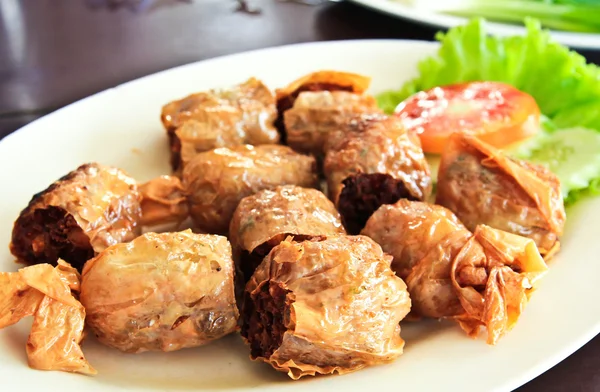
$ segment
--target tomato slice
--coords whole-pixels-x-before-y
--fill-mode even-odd
[[[507,84],[496,82],[471,82],[439,87],[417,93],[398,105],[395,111],[396,115],[403,119],[406,126],[419,134],[424,152],[438,154],[442,152],[449,136],[455,132],[463,132],[474,136],[496,147],[501,148],[532,136],[539,130],[540,110],[533,97]]]

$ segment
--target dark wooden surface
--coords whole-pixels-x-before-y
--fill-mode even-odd
[[[365,38],[404,38],[432,40],[435,30],[395,19],[345,3],[326,3],[316,6],[269,0],[249,0],[251,5],[262,11],[258,16],[236,11],[236,2],[228,0],[153,1],[149,8],[138,10],[125,7],[102,7],[118,1],[87,0],[0,0],[0,138],[48,112],[94,93],[130,80],[178,65],[218,56],[259,48],[302,42]],[[518,392],[600,391],[600,336],[596,338],[557,366],[520,388]],[[600,52],[584,52],[590,62],[600,63]],[[476,374],[469,373],[466,377],[476,379]]]

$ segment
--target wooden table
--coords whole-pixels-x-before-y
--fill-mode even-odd
[[[432,40],[435,30],[391,18],[345,3],[326,3],[316,6],[269,0],[249,0],[251,4],[262,11],[258,16],[236,11],[236,2],[232,0],[155,1],[152,8],[141,11],[120,8],[92,7],[93,3],[103,3],[103,0],[0,0],[0,138],[43,115],[88,95],[136,78],[179,65],[222,55],[271,46],[314,41],[366,38],[402,38]],[[600,337],[596,337],[573,355],[549,371],[520,388],[518,392],[600,391]],[[588,61],[600,63],[600,52],[585,52]],[[475,373],[466,376],[476,378]]]

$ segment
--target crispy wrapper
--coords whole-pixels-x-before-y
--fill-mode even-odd
[[[546,273],[547,267],[532,240],[483,225],[477,227],[473,234],[460,224],[450,211],[440,206],[401,200],[392,206],[384,206],[371,217],[362,233],[369,236],[379,243],[383,249],[394,257],[392,267],[398,275],[404,277],[412,300],[412,313],[417,316],[437,318],[451,318],[457,321],[470,336],[475,337],[481,327],[487,329],[487,343],[494,344],[514,326],[537,282]]]
[[[182,223],[189,215],[189,209],[187,199],[179,177],[164,175],[153,179],[139,186],[142,197],[141,207],[142,209],[142,217],[141,222],[143,226],[151,226],[169,223]]]
[[[40,264],[23,268],[14,273],[0,273],[0,329],[9,326],[28,316],[33,316],[34,320],[26,347],[29,367],[41,370],[55,370],[93,375],[97,373],[84,357],[80,344],[82,340],[86,310],[74,296],[80,289],[80,278],[78,272],[68,264],[59,259],[56,267],[46,264]]]
[[[118,244],[107,249],[86,264],[82,276],[81,301],[88,313],[87,322],[102,343],[125,352],[137,353],[147,351],[172,351],[184,348],[199,346],[220,338],[236,330],[238,313],[234,297],[234,269],[230,245],[225,237],[205,234],[193,234],[190,230],[177,233],[147,233],[127,244]]]
[[[389,362],[402,354],[404,343],[400,336],[400,322],[410,310],[410,301],[404,282],[390,270],[391,257],[383,253],[380,247],[367,237],[339,235],[300,242],[284,241],[273,249],[260,265],[248,283],[244,294],[242,335],[250,346],[252,359],[266,362],[279,371],[286,372],[293,380],[308,375],[337,373],[342,374],[358,370],[367,366]]]
[[[245,82],[229,89],[221,90],[215,89],[191,95],[179,100],[171,102],[163,107],[161,119],[168,133],[172,156],[171,161],[174,170],[179,170],[198,153],[221,147],[229,147],[246,144],[258,145],[263,144],[273,144],[279,142],[279,134],[273,124],[277,115],[274,95],[259,79],[251,78]]]
[[[336,204],[348,232],[353,234],[360,232],[369,217],[383,204],[391,204],[402,198],[414,200],[426,200],[431,193],[432,186],[429,167],[416,134],[406,130],[395,117],[379,116],[364,119],[360,116],[353,128],[344,130],[342,134],[335,132],[329,133],[324,168],[330,198]]]
[[[463,238],[462,243],[472,235],[458,220],[452,212],[440,206],[404,200],[399,200],[396,204],[383,205],[370,217],[361,233],[371,238],[381,245],[385,252],[391,254],[394,258],[392,262],[392,268],[402,279],[406,279],[415,264],[422,259],[433,248],[453,232],[461,233]]]
[[[451,209],[469,230],[474,230],[477,225],[484,224],[489,226],[533,239],[542,255],[547,257],[555,253],[559,247],[559,238],[562,234],[566,216],[558,178],[546,168],[506,157],[498,150],[475,138],[457,133],[452,136],[442,156],[438,176],[436,203]]]
[[[55,182],[45,190],[35,195],[14,223],[10,250],[19,260],[28,264],[47,263],[55,265],[59,257],[80,270],[85,262],[107,247],[117,243],[130,241],[140,233],[141,206],[141,195],[134,180],[119,169],[103,166],[96,163],[90,163],[81,166]]]
[[[234,252],[234,258],[241,274],[245,278],[244,283],[251,277],[256,268],[273,247],[277,245],[286,238],[290,237],[296,240],[305,240],[317,236],[327,236],[345,233],[339,214],[330,200],[320,190],[304,188],[292,185],[278,186],[272,190],[264,190],[243,199],[237,207],[230,225],[229,236]]]
[[[539,280],[548,270],[533,240],[486,226],[481,224],[475,230],[474,234],[453,261],[451,273],[452,283],[466,313],[456,318],[461,326],[470,336],[476,337],[481,327],[487,328],[487,344],[495,344],[506,333],[513,328],[526,305]]]
[[[344,128],[349,121],[355,116],[364,113],[382,113],[373,97],[344,91],[321,91],[315,92],[307,91],[299,94],[292,107],[284,113],[284,122],[287,135],[287,144],[295,150],[305,153],[310,153],[316,156],[323,156],[326,138],[329,133]]]
[[[280,185],[297,185],[303,187],[317,187],[316,165],[314,157],[306,156],[295,152],[288,147],[279,145],[262,145],[260,146],[242,146],[217,149],[197,155],[186,167],[183,173],[183,185],[190,204],[190,213],[195,223],[200,229],[215,233],[226,233],[236,207],[243,198],[265,189],[272,189]]]
[[[201,118],[197,115],[194,119],[187,120],[180,127],[175,130],[175,135],[179,145],[179,155],[180,161],[175,163],[174,169],[181,169],[198,153],[221,147],[228,147],[245,144],[246,140],[243,129],[240,124],[242,116],[238,109],[234,107],[225,106],[216,108],[213,110],[205,110],[205,118]]]
[[[283,98],[296,94],[296,97],[300,92],[307,91],[336,91],[341,90],[361,94],[365,92],[369,87],[372,78],[366,76],[353,73],[339,71],[325,70],[321,70],[305,75],[292,82],[285,87],[276,90],[276,98],[278,101]],[[337,88],[327,88],[327,87],[337,86]],[[316,86],[322,86],[317,89]]]
[[[296,99],[302,92],[335,91],[343,91],[358,94],[363,94],[369,87],[371,80],[369,77],[352,73],[336,71],[322,70],[306,75],[294,81],[287,86],[276,90],[276,100],[278,116],[276,122],[276,126],[282,135],[284,142],[286,139],[286,133],[284,121],[284,113],[293,107]]]

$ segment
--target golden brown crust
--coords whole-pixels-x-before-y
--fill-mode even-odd
[[[225,237],[213,235],[193,234],[190,230],[177,233],[147,233],[127,244],[118,244],[107,249],[86,264],[82,276],[81,301],[87,311],[87,322],[102,343],[126,352],[169,351],[198,346],[219,338],[236,330],[238,314],[234,298],[233,265],[230,245]]]
[[[550,254],[557,245],[561,236],[566,218],[559,181],[555,175],[543,167],[510,159],[494,148],[472,137],[456,133],[451,138],[442,158],[438,174],[436,202],[452,210],[468,229],[474,230],[477,225],[484,224],[495,228],[531,238],[535,241],[542,255]]]
[[[287,142],[287,138],[284,120],[284,113],[293,107],[296,99],[302,92],[342,91],[361,95],[368,89],[371,79],[365,76],[346,72],[322,70],[306,75],[294,81],[287,86],[276,90],[276,103],[278,115],[275,125],[281,134],[283,143]]]
[[[545,275],[547,268],[533,240],[486,226],[481,224],[475,230],[474,234],[453,261],[451,273],[452,282],[462,305],[466,313],[456,318],[462,328],[472,337],[476,337],[480,328],[487,328],[487,343],[492,345],[514,327],[538,281]]]
[[[344,91],[324,91],[312,92],[308,91],[300,93],[294,102],[293,107],[284,113],[284,121],[287,137],[287,144],[295,150],[319,156],[323,155],[326,138],[328,133],[345,127],[348,121],[357,114],[366,113],[382,113],[373,97]]]
[[[197,155],[186,167],[183,173],[183,183],[190,205],[190,214],[199,228],[214,233],[226,233],[236,207],[243,198],[265,189],[272,189],[280,185],[296,185],[308,188],[317,186],[316,164],[314,158],[297,153],[288,147],[279,145],[262,145],[260,146],[243,146],[217,149]]]
[[[364,119],[360,116],[357,121],[359,125],[354,125],[352,131],[346,130],[329,134],[324,168],[330,197],[338,207],[345,225],[350,232],[358,232],[372,213],[382,204],[394,203],[400,198],[409,198],[413,200],[426,200],[430,195],[432,186],[429,168],[417,136],[404,128],[401,123],[393,117],[378,115]],[[355,226],[352,231],[348,225]]]
[[[175,223],[182,223],[189,215],[189,209],[186,196],[183,187],[179,178],[165,175],[153,179],[139,186],[140,193],[142,194],[142,203],[141,201],[142,215],[141,224],[145,226],[150,226],[174,222]]]
[[[532,240],[485,226],[478,226],[472,235],[450,211],[440,206],[402,200],[393,205],[384,206],[371,217],[362,233],[370,236],[382,246],[383,250],[393,255],[392,269],[400,276],[405,278],[412,301],[412,312],[418,316],[437,318],[450,318],[456,320],[470,336],[476,337],[480,327],[487,328],[489,345],[494,343],[514,326],[524,308],[537,280],[543,276],[547,268]]]
[[[74,372],[90,375],[97,374],[84,357],[80,345],[83,338],[83,331],[86,312],[84,308],[75,296],[79,289],[79,275],[77,271],[62,260],[58,260],[55,268],[47,264],[40,264],[23,268],[14,273],[0,273],[0,309],[6,309],[0,316],[0,329],[16,323],[24,317],[33,316],[34,319],[26,347],[29,366],[35,369]]]
[[[221,147],[228,147],[245,144],[245,139],[243,134],[239,131],[238,124],[241,120],[241,113],[235,107],[217,107],[213,110],[207,109],[205,119],[200,116],[201,111],[199,109],[195,118],[186,121],[174,131],[175,136],[179,145],[173,153],[179,155],[180,160],[176,169],[182,169],[198,153]]]
[[[338,86],[338,90],[350,91],[354,93],[361,94],[367,90],[371,82],[371,78],[366,76],[353,73],[327,70],[321,70],[305,75],[292,82],[285,87],[276,90],[276,97],[277,101],[283,98],[294,94],[306,86],[313,85]],[[325,88],[320,90],[310,90],[317,91],[330,90]]]
[[[28,264],[45,263],[56,264],[58,258],[64,259],[80,270],[87,260],[110,245],[131,240],[139,235],[141,215],[141,196],[134,180],[118,169],[92,163],[83,165],[57,181],[48,188],[34,196],[15,222],[10,247],[12,253],[20,260]]]
[[[169,137],[172,155],[171,162],[174,170],[178,170],[188,162],[198,153],[221,147],[229,147],[246,144],[258,145],[263,144],[273,144],[279,142],[279,134],[273,124],[277,115],[274,95],[259,79],[251,78],[244,82],[229,89],[221,90],[216,89],[190,95],[182,99],[171,102],[162,107],[161,119]]]
[[[383,253],[378,245],[367,237],[340,235],[297,243],[286,241],[275,247],[259,267],[247,285],[244,302],[242,335],[251,347],[251,358],[271,364],[275,369],[287,373],[293,380],[308,375],[352,372],[371,365],[389,362],[402,354],[404,342],[400,337],[400,322],[409,311],[410,301],[404,282],[390,270],[390,256]]]
[[[279,186],[272,190],[264,190],[243,199],[238,206],[230,225],[230,236],[233,246],[251,252],[258,246],[280,234],[317,236],[322,235],[344,234],[339,215],[331,201],[319,190],[290,185]]]
[[[446,208],[436,205],[409,201],[404,199],[390,205],[383,205],[370,217],[361,233],[369,237],[382,246],[385,252],[393,256],[392,268],[401,278],[406,279],[415,264],[419,261],[434,247],[450,234],[454,232],[462,233],[462,237],[467,238],[472,235],[458,220],[454,214]]]
[[[345,234],[339,215],[332,202],[319,190],[304,188],[293,185],[277,186],[274,190],[264,190],[242,199],[235,211],[230,225],[229,234],[237,264],[241,264],[240,269],[247,281],[256,267],[248,256],[260,247],[260,255],[255,255],[257,263],[275,246],[288,237],[307,239],[315,236]]]

